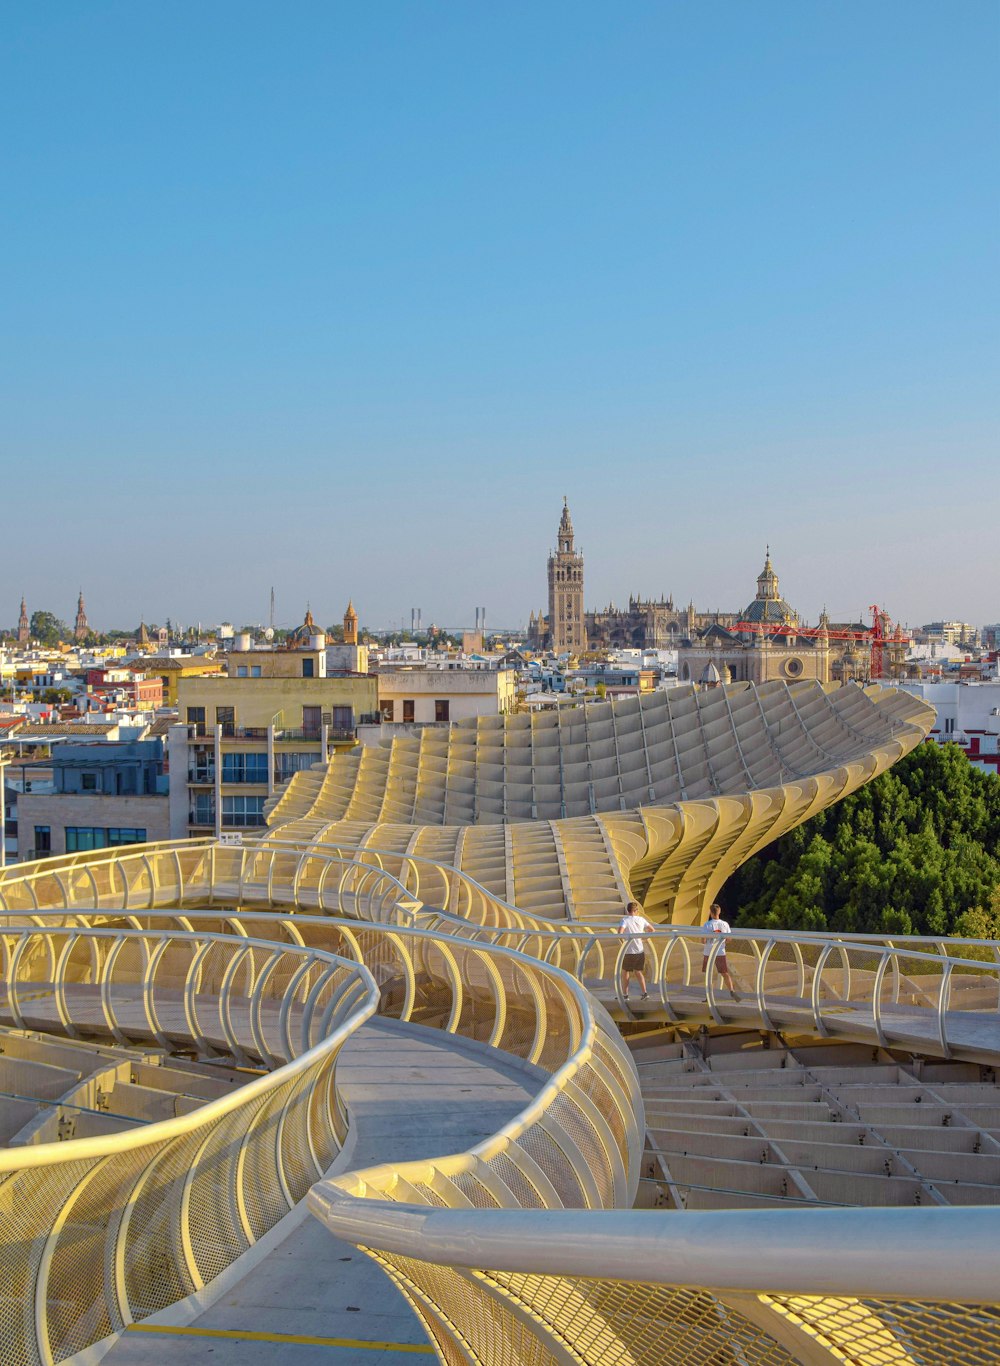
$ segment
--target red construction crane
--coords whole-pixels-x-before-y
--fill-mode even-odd
[[[872,615],[872,627],[859,629],[830,629],[822,627],[807,627],[788,622],[772,622],[764,623],[744,621],[737,622],[727,629],[735,633],[765,634],[771,636],[798,636],[812,639],[825,634],[829,640],[845,640],[867,645],[870,651],[870,667],[869,676],[872,681],[881,680],[885,675],[885,647],[889,642],[904,643],[907,638],[899,624],[894,626],[888,613],[877,605],[873,605],[868,608]]]

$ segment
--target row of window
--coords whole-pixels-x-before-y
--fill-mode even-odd
[[[240,783],[255,783],[266,784],[268,780],[267,753],[223,753],[222,780],[223,784]],[[296,773],[316,763],[318,757],[315,752],[277,752],[275,756],[275,782],[282,783]],[[200,762],[189,769],[189,781],[193,783],[214,783],[216,769],[210,762]]]
[[[146,828],[120,827],[70,827],[65,828],[66,852],[71,853],[146,842],[147,837]],[[36,825],[34,829],[34,845],[36,857],[51,853],[51,827]]]
[[[223,795],[221,825],[227,827],[259,826],[265,824],[264,808],[265,796],[233,796]],[[190,825],[214,826],[216,810],[214,801],[211,793],[193,793],[190,809]]]
[[[435,722],[448,722],[450,718],[450,701],[445,699],[436,699],[434,704],[435,710]],[[415,699],[402,699],[402,712],[401,719],[403,723],[415,721]],[[393,723],[395,719],[395,704],[393,700],[389,699],[380,703],[381,720]]]

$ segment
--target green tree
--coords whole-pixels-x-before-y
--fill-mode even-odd
[[[784,836],[743,866],[726,885],[719,898],[727,917],[736,924],[789,929],[828,929],[847,933],[954,934],[966,915],[990,904],[1000,883],[1000,779],[971,766],[958,746],[926,743],[877,779]]]
[[[53,645],[70,637],[70,631],[66,624],[49,611],[37,610],[31,615],[29,628],[31,638],[45,645]]]

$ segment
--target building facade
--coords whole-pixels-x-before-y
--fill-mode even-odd
[[[17,798],[18,857],[24,860],[167,839],[170,835],[168,801],[162,741],[156,739],[120,743],[54,744],[49,764],[52,791],[22,791]]]
[[[263,828],[265,803],[295,772],[327,759],[334,751],[355,746],[358,724],[377,721],[377,679],[354,674],[327,676],[325,635],[313,636],[311,648],[233,650],[228,657],[228,674],[221,677],[182,677],[177,680],[179,723],[171,728],[169,738],[171,837]]]
[[[989,773],[1000,774],[1000,682],[905,681],[897,684],[900,689],[933,706],[936,714],[928,738],[940,744],[953,743],[962,748],[971,763]]]
[[[510,669],[465,664],[461,665],[382,669],[377,676],[379,709],[383,726],[402,725],[446,724],[478,716],[492,716],[510,714],[517,708],[517,672]],[[391,729],[383,734],[394,734]]]

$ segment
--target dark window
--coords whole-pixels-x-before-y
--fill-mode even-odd
[[[210,826],[215,824],[215,809],[214,794],[209,792],[195,792],[191,794],[190,824]]]
[[[322,709],[318,706],[302,706],[302,727],[304,734],[304,738],[319,738],[321,733],[322,719]]]
[[[145,842],[148,833],[145,828],[116,827],[107,829],[107,842],[109,846],[117,846]]]
[[[234,752],[222,754],[223,769],[222,776],[222,783],[267,783],[267,753],[244,753]]]
[[[393,700],[385,700],[380,703],[381,719],[386,722],[392,722],[394,718],[394,704]]]
[[[450,704],[449,700],[443,700],[439,699],[435,701],[435,721],[440,722],[448,722],[450,718]]]
[[[315,661],[310,658],[302,659],[302,676],[306,678],[311,678],[315,676]]]
[[[70,853],[104,848],[107,844],[106,836],[107,832],[103,828],[91,827],[66,827],[66,851]]]
[[[97,791],[97,773],[83,773],[81,776],[81,791]]]
[[[34,851],[36,856],[42,856],[51,853],[51,827],[47,825],[41,826],[34,826]]]
[[[187,722],[190,724],[204,723],[206,719],[206,710],[204,706],[198,707],[187,707]]]
[[[415,716],[415,704],[413,699],[404,699],[402,704],[403,706],[403,722],[414,722]]]
[[[265,797],[239,796],[224,796],[222,800],[222,827],[262,826],[265,822],[263,811]]]
[[[234,735],[235,731],[235,709],[231,706],[216,706],[216,723],[222,727],[222,734],[228,736]]]

